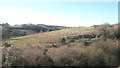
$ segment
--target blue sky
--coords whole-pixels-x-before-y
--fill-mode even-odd
[[[7,22],[12,25],[19,24],[28,24],[26,23],[41,24],[52,25],[67,26],[73,27],[82,26],[89,26],[101,24],[106,23],[113,24],[118,22],[118,2],[34,2],[36,1],[28,2],[16,2],[12,1],[14,2],[0,2],[0,23],[5,23]]]

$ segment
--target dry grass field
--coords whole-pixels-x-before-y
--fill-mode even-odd
[[[57,44],[61,38],[65,38],[66,37],[80,35],[89,34],[93,32],[95,30],[93,28],[89,29],[91,28],[83,28],[75,29],[73,28],[71,32],[71,29],[67,28],[67,30],[63,29],[61,30],[48,32],[36,34],[27,36],[23,36],[23,38],[21,37],[16,38],[16,41],[14,43],[10,43],[12,44],[20,47],[21,45],[23,48],[24,44],[25,46],[28,45],[27,48],[29,45],[34,46],[35,44],[35,47],[38,43],[38,45],[42,44],[40,45],[49,44]],[[10,39],[8,42],[11,41]],[[34,44],[31,44],[32,43]]]

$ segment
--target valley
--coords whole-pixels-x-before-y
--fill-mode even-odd
[[[119,37],[119,30],[118,24],[113,25],[103,24],[104,25],[100,25],[95,28],[94,26],[90,27],[84,27],[66,28],[54,31],[46,32],[45,32],[34,34],[23,36],[18,37],[14,38],[10,38],[1,42],[4,44],[2,45],[3,51],[3,66],[110,66],[108,65],[115,66],[120,64],[118,64],[119,52],[119,48],[118,44],[120,36]],[[117,30],[118,32],[116,32]],[[113,60],[115,61],[112,61]]]

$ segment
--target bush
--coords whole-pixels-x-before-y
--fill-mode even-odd
[[[62,57],[56,61],[55,62],[57,66],[69,66],[73,64],[73,61],[70,59],[66,57]]]
[[[81,39],[81,41],[85,46],[89,46],[91,42],[90,43],[90,39]]]
[[[120,24],[114,25],[111,26],[107,24],[108,25],[105,24],[103,25],[101,25],[96,28],[95,32],[98,38],[99,37],[103,39],[111,38],[115,39],[115,38],[119,39],[120,37]]]
[[[7,43],[8,42],[4,42],[3,41],[2,46],[7,47],[11,47],[11,44]]]
[[[78,66],[83,66],[87,64],[87,57],[84,53],[83,54],[81,50],[78,49],[80,48],[74,48],[62,46],[61,47],[52,49],[48,51],[47,55],[49,55],[54,61],[55,65],[60,66],[77,66],[80,65]]]
[[[26,60],[24,58],[20,57],[21,58],[15,59],[12,61],[12,66],[27,66],[28,64]]]
[[[105,66],[103,65],[113,66],[118,65],[118,56],[119,56],[118,52],[119,50],[117,40],[107,39],[106,41],[102,40],[101,40],[98,42],[93,43],[91,44],[91,48],[92,48],[88,54],[90,57],[91,55],[90,59],[89,63],[90,62],[89,66],[90,65],[93,65],[92,63],[94,63],[95,60],[97,63],[98,64],[94,64],[95,65],[100,65]]]
[[[120,39],[120,26],[119,28],[116,24],[116,26],[114,26],[111,28],[109,28],[110,37],[113,38],[115,38]]]
[[[35,65],[38,66],[53,66],[53,61],[50,57],[46,56],[42,57],[39,56],[36,60],[36,61]]]
[[[104,24],[99,26],[98,26],[95,31],[98,38],[99,37],[100,37],[104,39],[107,38],[109,38],[109,31],[106,29],[110,27],[110,25],[108,24]]]
[[[66,39],[65,38],[61,38],[59,41],[60,44],[66,44]]]

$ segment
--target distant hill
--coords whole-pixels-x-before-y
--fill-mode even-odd
[[[7,23],[5,24],[1,24],[2,28],[2,38],[4,39],[8,39],[9,38],[22,36],[34,34],[44,32],[46,32],[58,30],[65,28],[69,28],[68,27],[60,26],[49,25],[39,24],[36,25],[32,24],[25,24],[17,26],[11,26]],[[9,34],[9,35],[8,36],[8,34]]]

